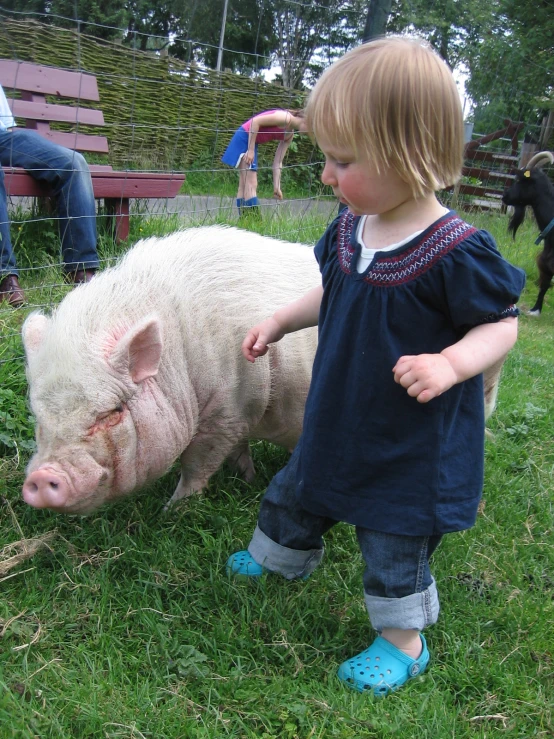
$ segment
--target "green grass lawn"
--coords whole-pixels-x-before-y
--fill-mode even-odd
[[[223,567],[229,554],[247,545],[256,521],[258,503],[270,478],[286,462],[286,453],[263,442],[252,445],[258,476],[251,486],[220,470],[206,492],[164,513],[162,509],[178,480],[177,469],[135,496],[85,518],[65,517],[26,506],[19,497],[33,432],[25,402],[25,380],[18,331],[24,311],[0,312],[0,492],[0,739],[200,738],[305,739],[335,737],[462,739],[554,737],[554,552],[552,488],[554,461],[554,296],[548,295],[541,318],[521,317],[519,341],[506,362],[486,450],[486,481],[481,513],[473,530],[446,537],[434,557],[433,568],[443,606],[438,624],[426,632],[432,658],[429,670],[398,693],[380,701],[345,689],[334,676],[339,663],[368,645],[373,638],[363,602],[362,565],[352,527],[338,525],[327,535],[325,561],[307,582],[288,582],[270,575],[257,582],[229,580]],[[526,269],[529,279],[521,306],[530,307],[536,295],[535,227],[528,222],[515,243],[506,234],[507,217],[482,216],[467,219],[492,231],[507,258]],[[315,219],[298,223],[260,222],[258,230],[305,241],[315,240],[324,225]],[[36,304],[59,300],[67,288],[42,286],[60,279],[54,266],[36,282]],[[172,228],[176,224],[134,223],[133,237]],[[33,556],[23,556],[22,539],[50,536]],[[101,245],[105,258],[114,254],[107,238]]]

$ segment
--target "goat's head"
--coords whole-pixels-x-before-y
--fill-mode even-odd
[[[542,193],[547,192],[552,188],[550,180],[540,167],[545,163],[554,163],[554,156],[549,152],[540,152],[533,156],[525,168],[517,171],[514,181],[503,193],[502,200],[505,205],[513,206],[513,213],[508,226],[508,230],[514,237],[525,216],[525,208],[537,203]]]

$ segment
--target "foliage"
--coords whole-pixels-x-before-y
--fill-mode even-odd
[[[482,3],[477,0],[395,0],[389,21],[387,32],[416,32],[426,38],[451,67],[467,76],[466,89],[475,106],[474,118],[477,130],[490,131],[500,127],[504,118],[525,121],[534,126],[540,122],[541,109],[552,106],[550,101],[553,81],[554,65],[552,53],[552,38],[554,31],[554,18],[549,3],[536,3],[529,0],[495,0],[489,3]]]
[[[484,33],[474,36],[467,50],[467,63],[470,74],[467,88],[479,108],[487,109],[493,106],[504,117],[536,123],[540,121],[541,109],[552,107],[551,95],[554,78],[554,62],[552,54],[552,38],[554,31],[554,19],[549,4],[526,1],[501,0],[489,6],[493,12],[491,23]]]
[[[480,27],[487,24],[490,18],[489,7],[478,0],[401,0],[397,0],[393,5],[387,31],[396,33],[413,32],[426,39],[453,70],[465,61],[465,51],[467,44]]]
[[[74,0],[2,0],[2,11],[12,11],[16,17],[20,14],[37,18],[43,21],[52,23],[61,28],[68,28],[92,35],[107,40],[121,37],[121,29],[125,27],[127,23],[128,13],[123,0],[94,0],[90,2],[78,2]]]
[[[304,82],[314,82],[332,61],[360,41],[363,24],[362,10],[366,4],[358,0],[326,0],[316,3],[291,3],[286,0],[276,0],[270,4],[276,41],[276,49],[275,53],[281,67],[281,79],[284,87],[302,89]]]

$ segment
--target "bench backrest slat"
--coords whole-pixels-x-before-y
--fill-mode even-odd
[[[109,146],[106,137],[85,134],[73,132],[63,132],[50,130],[45,132],[39,131],[43,137],[55,143],[70,149],[81,152],[98,153],[109,154]]]
[[[34,102],[23,100],[14,99],[9,101],[14,116],[29,119],[44,121],[56,122],[77,123],[100,126],[104,126],[104,119],[102,111],[65,105],[56,105],[43,102]]]
[[[96,77],[86,73],[63,70],[24,62],[2,59],[0,63],[0,83],[8,96],[9,89],[24,90],[45,95],[74,98],[78,100],[99,101],[99,94]]]

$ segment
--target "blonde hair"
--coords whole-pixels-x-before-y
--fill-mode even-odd
[[[386,37],[361,45],[346,54],[325,71],[310,94],[306,108],[307,127],[317,139],[322,138],[340,148],[345,148],[368,160],[380,171],[384,168],[392,168],[411,188],[415,198],[454,184],[460,178],[463,156],[464,134],[460,98],[451,72],[442,59],[421,40],[405,37]]]

